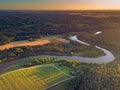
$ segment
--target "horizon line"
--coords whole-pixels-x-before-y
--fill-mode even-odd
[[[39,10],[35,9],[0,9],[2,12],[2,10],[5,11],[120,11],[120,9],[78,9],[74,10],[76,9],[71,9],[67,10],[66,8],[66,10],[62,9],[61,10],[57,9],[59,10],[55,9],[57,10],[53,9],[54,10],[50,9],[37,9]]]

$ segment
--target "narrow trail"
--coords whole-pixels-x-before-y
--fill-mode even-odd
[[[64,72],[56,66],[54,65],[55,68],[66,75],[67,76],[72,77],[72,76]]]
[[[60,84],[66,81],[73,79],[75,77],[70,77],[70,78],[63,80],[51,85],[51,86],[48,87],[43,90],[46,90],[50,88]]]

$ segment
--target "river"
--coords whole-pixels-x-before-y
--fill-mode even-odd
[[[16,60],[9,62],[1,63],[0,66],[0,72],[3,71],[3,70],[8,68],[19,63],[31,60],[31,59],[40,58],[49,58],[47,57],[54,58],[58,58],[70,60],[77,60],[81,62],[90,63],[94,63],[101,64],[111,62],[115,59],[114,55],[108,50],[105,49],[98,46],[95,46],[96,48],[102,50],[105,54],[106,55],[94,58],[85,57],[77,56],[66,56],[62,55],[64,56],[49,55],[45,55],[31,56],[24,58]],[[87,43],[80,40],[79,41],[76,35],[75,35],[70,38],[70,39],[77,42],[82,44],[90,46],[88,45],[91,45]]]

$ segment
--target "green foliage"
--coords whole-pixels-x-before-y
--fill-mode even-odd
[[[0,60],[0,63],[2,63],[2,60]]]
[[[9,37],[1,35],[0,36],[0,45],[3,45],[9,43],[13,40],[13,37]]]
[[[38,65],[44,64],[53,63],[54,61],[54,63],[58,61],[60,59],[52,58],[36,58],[38,59],[34,59],[23,64],[20,65],[23,67],[28,67]]]
[[[119,62],[120,63],[119,59],[111,63],[107,64],[97,65],[91,64],[89,68],[85,67],[83,68],[82,69],[81,64],[78,69],[81,72],[78,72],[76,78],[75,78],[69,82],[68,87],[69,88],[71,88],[75,90],[119,90],[120,88],[120,66]]]

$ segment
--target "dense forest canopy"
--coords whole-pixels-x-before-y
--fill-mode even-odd
[[[22,12],[17,12],[13,11],[9,12],[0,11],[0,36],[1,44],[5,44],[9,42],[19,40],[23,40],[33,38],[39,38],[45,35],[45,36],[47,35],[64,34],[70,33],[73,32],[88,31],[93,31],[97,29],[102,29],[103,28],[101,24],[102,22],[103,21],[95,17],[85,16],[83,16],[84,12],[81,13],[81,15],[73,15],[69,14],[72,12],[68,12],[60,11],[62,12],[48,11],[42,11],[34,12],[27,11],[29,12],[20,11]],[[90,14],[88,12],[86,13]]]

